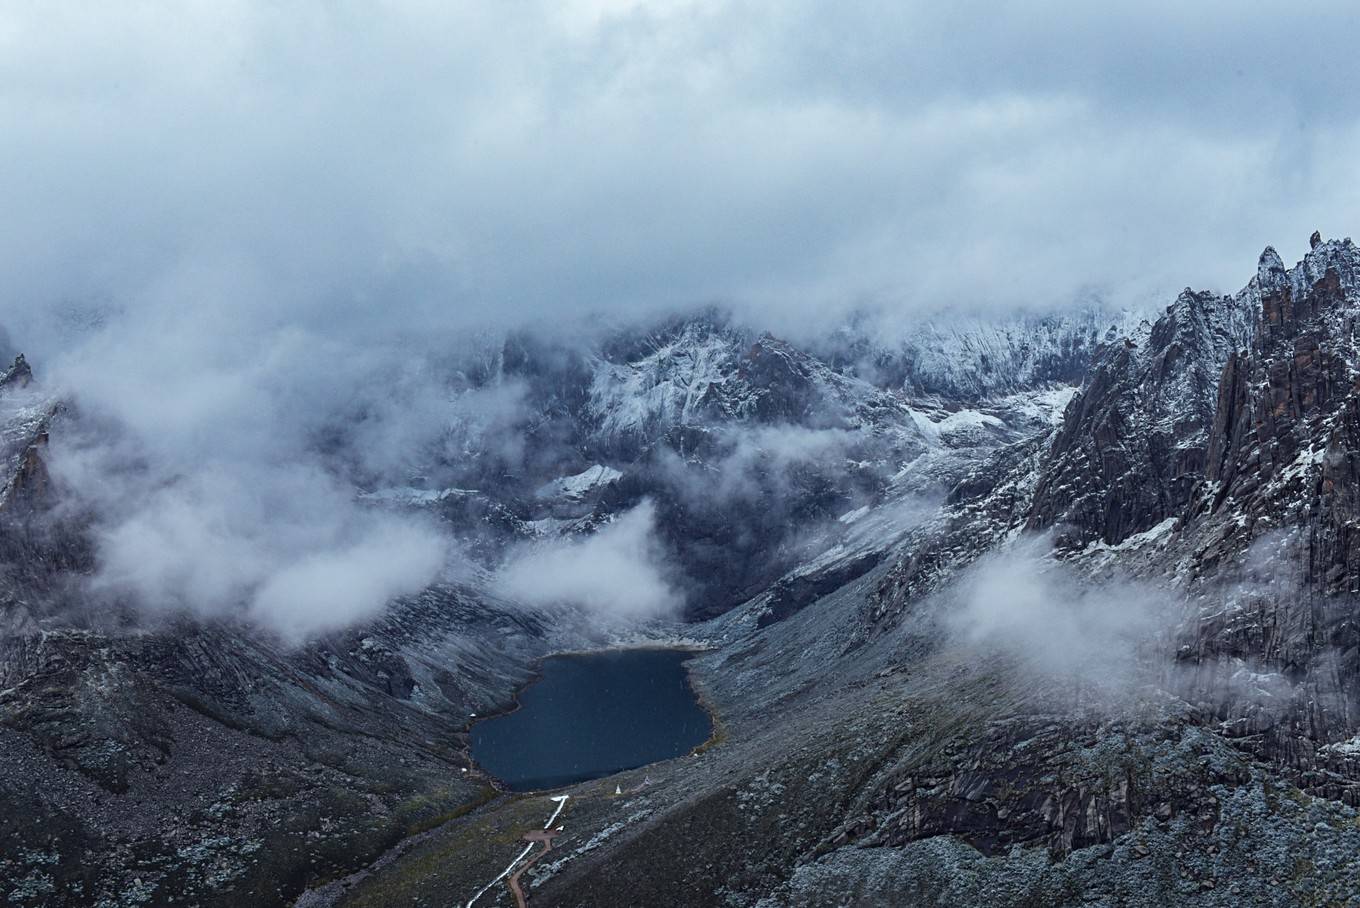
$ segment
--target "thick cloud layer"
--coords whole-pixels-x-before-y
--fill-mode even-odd
[[[1134,581],[1111,579],[1096,583],[1078,576],[1070,567],[1044,556],[1052,541],[1043,536],[1020,540],[985,556],[969,569],[950,599],[944,621],[957,640],[982,652],[1002,654],[1036,676],[1076,679],[1117,691],[1139,678],[1140,660],[1158,632],[1166,628],[1176,605],[1163,593]]]
[[[1347,4],[1320,4],[1301,16],[1232,4],[844,4],[581,0],[535,4],[266,4],[11,4],[0,15],[0,198],[0,300],[17,309],[92,301],[230,311],[238,320],[272,326],[302,322],[349,336],[560,313],[735,300],[783,313],[874,297],[904,308],[1064,303],[1089,291],[1132,296],[1194,284],[1236,288],[1267,241],[1298,250],[1311,230],[1346,233],[1358,210],[1355,21]]]

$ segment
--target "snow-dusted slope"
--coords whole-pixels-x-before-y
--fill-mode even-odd
[[[842,328],[826,342],[827,358],[884,386],[899,387],[913,394],[936,395],[962,401],[986,398],[1048,385],[1078,384],[1083,378],[1096,348],[1119,337],[1136,334],[1147,313],[1090,308],[1047,315],[937,318],[907,324],[867,321]]]
[[[673,333],[653,335],[644,354],[619,361],[600,356],[594,359],[594,372],[590,385],[588,414],[598,438],[607,444],[614,439],[652,440],[672,427],[704,421],[737,369],[742,349],[749,343],[744,333],[715,325],[706,319],[686,323]]]
[[[813,355],[768,334],[757,335],[706,318],[684,322],[673,330],[651,334],[639,354],[625,359],[598,356],[594,361],[588,406],[583,414],[592,428],[592,439],[603,447],[626,447],[629,442],[651,444],[675,428],[718,428],[734,424],[795,425],[813,429],[877,428],[907,434],[912,432],[901,396],[835,369]]]

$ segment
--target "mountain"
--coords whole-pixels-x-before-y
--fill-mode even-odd
[[[466,395],[515,395],[519,405],[510,422],[523,437],[522,455],[507,461],[499,436],[456,426],[458,460],[421,464],[414,472],[445,477],[454,490],[378,491],[379,495],[433,507],[480,549],[497,551],[515,542],[589,531],[647,499],[656,505],[659,525],[690,591],[688,618],[712,617],[764,590],[781,574],[835,543],[844,529],[841,516],[885,500],[903,467],[924,456],[940,463],[926,479],[938,485],[981,452],[1046,426],[1065,395],[1064,385],[1047,377],[984,399],[916,395],[895,384],[884,388],[776,336],[742,327],[719,313],[709,312],[636,330],[609,333],[592,344],[552,342],[530,335],[511,336],[478,369],[470,370]],[[1072,327],[1070,337],[1087,335]]]
[[[47,398],[24,369],[0,383],[5,465],[0,544],[6,567],[0,646],[0,876],[14,905],[202,903],[340,905],[467,903],[513,859],[521,832],[560,819],[563,834],[522,879],[533,905],[1344,904],[1359,892],[1360,642],[1352,616],[1360,602],[1360,346],[1360,249],[1321,238],[1293,269],[1267,248],[1247,286],[1230,296],[1186,289],[1152,322],[1090,316],[925,326],[889,340],[856,324],[819,343],[795,344],[710,312],[571,342],[527,334],[498,339],[451,378],[457,404],[442,448],[412,453],[409,485],[367,483],[361,501],[436,515],[481,568],[395,604],[381,619],[287,649],[240,622],[141,619],[132,604],[94,617],[76,606],[93,556],[78,520],[43,476],[43,446],[79,409]],[[692,755],[572,787],[559,815],[545,796],[504,794],[467,756],[469,718],[508,705],[544,654],[632,642],[700,642],[692,679],[719,723],[715,740]],[[507,548],[590,537],[644,500],[653,501],[661,543],[691,590],[683,622],[604,626],[584,610],[509,602],[487,582]],[[484,904],[509,904],[509,890],[491,885]]]

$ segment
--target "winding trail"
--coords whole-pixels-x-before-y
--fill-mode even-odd
[[[529,843],[501,873],[469,899],[464,908],[471,908],[478,899],[502,880],[508,877],[519,863],[532,851],[536,841],[544,841],[545,848],[538,857],[550,850],[552,836],[543,836],[536,831],[526,834]],[[549,799],[558,803],[557,807],[544,825],[543,830],[547,832],[562,811],[570,795],[557,795]],[[519,906],[525,905],[524,897],[518,886],[518,872],[512,881],[511,888]],[[528,839],[529,835],[535,835],[534,839]]]
[[[555,830],[550,829],[532,830],[524,835],[524,840],[530,843],[541,842],[544,846],[542,850],[520,865],[508,878],[508,885],[516,901],[517,908],[527,908],[527,900],[519,882],[521,875],[551,850],[553,839],[562,832],[560,827]]]

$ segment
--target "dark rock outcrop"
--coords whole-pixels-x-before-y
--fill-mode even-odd
[[[1096,539],[1112,545],[1182,513],[1203,476],[1208,455],[1219,378],[1225,361],[1250,342],[1254,332],[1253,295],[1246,292],[1231,298],[1185,290],[1139,343],[1122,340],[1102,348],[1080,393],[1072,400],[1045,460],[1026,525],[1032,531],[1060,525],[1076,547]]]
[[[10,367],[0,374],[0,392],[9,389],[21,389],[27,387],[33,380],[32,371],[23,354],[19,354]]]
[[[1248,541],[1271,529],[1300,527],[1306,535],[1304,582],[1328,594],[1360,592],[1360,535],[1354,530],[1360,515],[1360,360],[1356,345],[1357,316],[1360,312],[1360,252],[1348,241],[1320,243],[1293,271],[1286,271],[1272,248],[1264,251],[1255,285],[1261,298],[1260,327],[1252,346],[1229,358],[1221,378],[1207,473],[1209,484],[1202,506],[1208,520],[1245,522],[1240,533]],[[1222,545],[1205,550],[1207,568],[1223,560]]]

